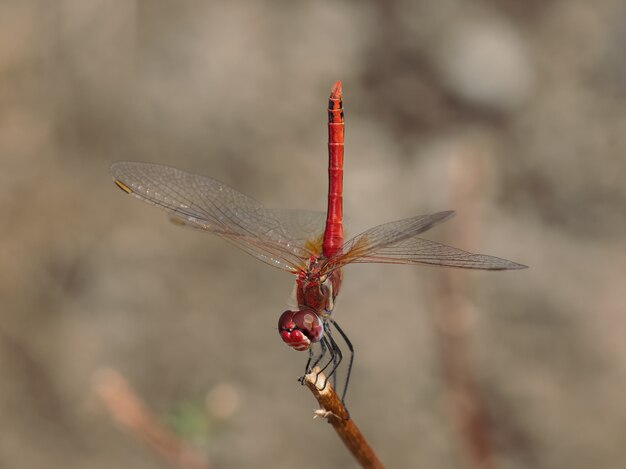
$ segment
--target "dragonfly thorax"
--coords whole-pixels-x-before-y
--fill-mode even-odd
[[[309,281],[318,281],[321,283],[325,282],[327,276],[324,273],[326,265],[325,259],[322,257],[311,256],[308,261],[306,268],[301,270],[298,275],[298,279],[305,279]]]
[[[299,308],[309,308],[315,311],[319,315],[323,317],[330,315],[334,306],[334,300],[338,293],[341,281],[341,269],[335,270],[328,273],[327,265],[324,258],[311,257],[307,269],[300,272],[296,280],[296,298]]]

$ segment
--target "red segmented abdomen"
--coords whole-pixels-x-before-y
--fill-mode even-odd
[[[323,242],[323,256],[328,258],[340,251],[343,243],[342,208],[343,172],[344,140],[344,117],[342,103],[342,94],[341,81],[334,83],[329,99],[328,116],[329,141],[328,145],[329,155],[329,183],[327,216]]]

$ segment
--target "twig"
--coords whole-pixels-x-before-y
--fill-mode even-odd
[[[305,382],[322,408],[316,412],[316,416],[324,417],[334,428],[348,449],[363,468],[374,469],[384,469],[384,466],[349,415],[345,407],[332,387],[326,376],[322,374],[320,369],[317,367],[310,373],[305,376]]]
[[[164,459],[174,466],[183,469],[209,469],[209,465],[204,456],[200,454],[179,438],[161,423],[157,419],[120,373],[111,369],[103,369],[96,374],[93,385],[95,393],[101,398],[109,412],[118,424],[130,431]]]
[[[454,419],[464,445],[467,460],[471,468],[480,469],[492,469],[496,466],[495,455],[487,409],[478,387],[471,362],[468,341],[468,329],[472,314],[472,304],[467,300],[468,278],[465,271],[458,271],[451,269],[440,269],[436,292],[438,297],[435,324],[449,409]],[[462,143],[461,150],[450,160],[450,173],[452,192],[451,203],[467,221],[463,230],[457,230],[454,235],[448,231],[447,241],[454,245],[461,245],[469,248],[476,243],[481,222],[481,210],[484,199],[485,186],[488,186],[489,161],[488,156],[489,148],[485,146],[485,142],[469,140]]]

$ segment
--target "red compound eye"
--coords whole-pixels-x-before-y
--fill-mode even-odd
[[[302,351],[306,350],[310,347],[311,343],[318,342],[322,337],[324,330],[322,321],[314,311],[310,309],[295,311],[285,311],[280,317],[278,323],[278,329],[283,341],[296,350]]]

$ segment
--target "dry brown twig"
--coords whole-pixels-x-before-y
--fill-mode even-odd
[[[183,469],[209,469],[210,467],[206,458],[184,441],[179,438],[158,420],[120,373],[112,369],[105,369],[96,373],[93,385],[93,389],[104,403],[108,411],[118,424],[129,431],[146,444],[160,456],[174,466]]]
[[[305,383],[319,403],[322,408],[315,411],[315,417],[323,417],[331,424],[342,440],[347,448],[363,468],[374,469],[384,469],[384,466],[354,422],[350,417],[345,407],[324,374],[322,374],[320,369],[316,366],[310,374],[305,375]]]
[[[205,457],[197,452],[161,423],[157,419],[120,373],[112,369],[105,369],[96,373],[93,386],[95,393],[104,403],[108,411],[118,424],[128,430],[171,464],[182,469],[209,469],[209,465]],[[314,417],[325,418],[334,428],[348,449],[364,469],[384,469],[384,466],[349,415],[345,407],[329,382],[324,386],[327,379],[318,367],[305,376],[305,382],[322,408],[315,411]]]
[[[443,372],[444,383],[449,410],[459,432],[468,466],[475,469],[494,469],[497,465],[486,403],[480,391],[471,359],[471,350],[469,331],[473,308],[467,296],[470,280],[466,272],[452,269],[441,269],[438,273],[438,280],[436,288],[435,327]],[[468,140],[462,145],[450,160],[451,203],[467,221],[463,230],[457,230],[454,235],[449,230],[446,237],[449,244],[464,246],[471,249],[477,242],[482,221],[482,212],[490,169],[489,142]]]

